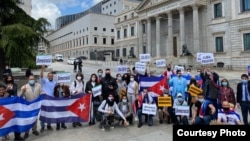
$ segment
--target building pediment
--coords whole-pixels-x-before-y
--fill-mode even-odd
[[[147,8],[153,7],[160,4],[164,2],[167,2],[171,0],[145,0],[139,4],[137,8],[137,11],[143,11],[145,9],[149,9]]]

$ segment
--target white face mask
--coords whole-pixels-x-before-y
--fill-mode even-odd
[[[122,102],[125,103],[127,102],[127,99],[123,99]]]
[[[82,78],[83,77],[79,76],[78,75],[77,80],[81,80]]]
[[[130,78],[130,81],[134,81],[134,78]]]

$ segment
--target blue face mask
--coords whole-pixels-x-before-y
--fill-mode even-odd
[[[35,80],[29,80],[29,84],[32,85],[36,84],[35,83]]]
[[[227,82],[222,82],[222,86],[227,86]]]
[[[246,84],[248,81],[249,80],[244,80],[243,78],[242,83]]]

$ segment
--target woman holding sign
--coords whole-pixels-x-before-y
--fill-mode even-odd
[[[98,78],[96,74],[91,74],[89,81],[87,81],[85,89],[86,94],[87,93],[92,94],[92,98],[91,119],[89,123],[89,125],[95,125],[95,119],[100,120],[101,116],[100,118],[97,114],[98,112],[98,108],[101,103],[101,90],[100,88],[100,92],[96,91],[93,92],[92,89],[97,86],[101,84],[98,83]]]

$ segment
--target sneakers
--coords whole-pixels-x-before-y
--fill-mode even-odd
[[[50,126],[52,125],[47,125],[47,129],[49,130],[53,130],[54,129]]]
[[[38,131],[34,131],[32,132],[35,136],[39,136],[39,132]]]
[[[101,130],[105,131],[104,125],[103,127],[102,125]]]
[[[163,124],[163,120],[159,120],[159,123],[162,124]]]
[[[142,123],[138,123],[138,128],[140,128],[143,124]]]
[[[64,123],[60,126],[64,129],[67,129],[66,125]]]
[[[29,137],[29,133],[25,133],[23,138],[26,139]]]
[[[78,122],[75,124],[81,127],[83,125],[79,122]]]
[[[78,126],[77,125],[75,122],[71,125],[74,127]]]
[[[138,118],[136,117],[133,119],[136,121],[138,121]]]
[[[16,141],[25,141],[25,139],[20,136],[18,137],[17,137],[13,140]]]

